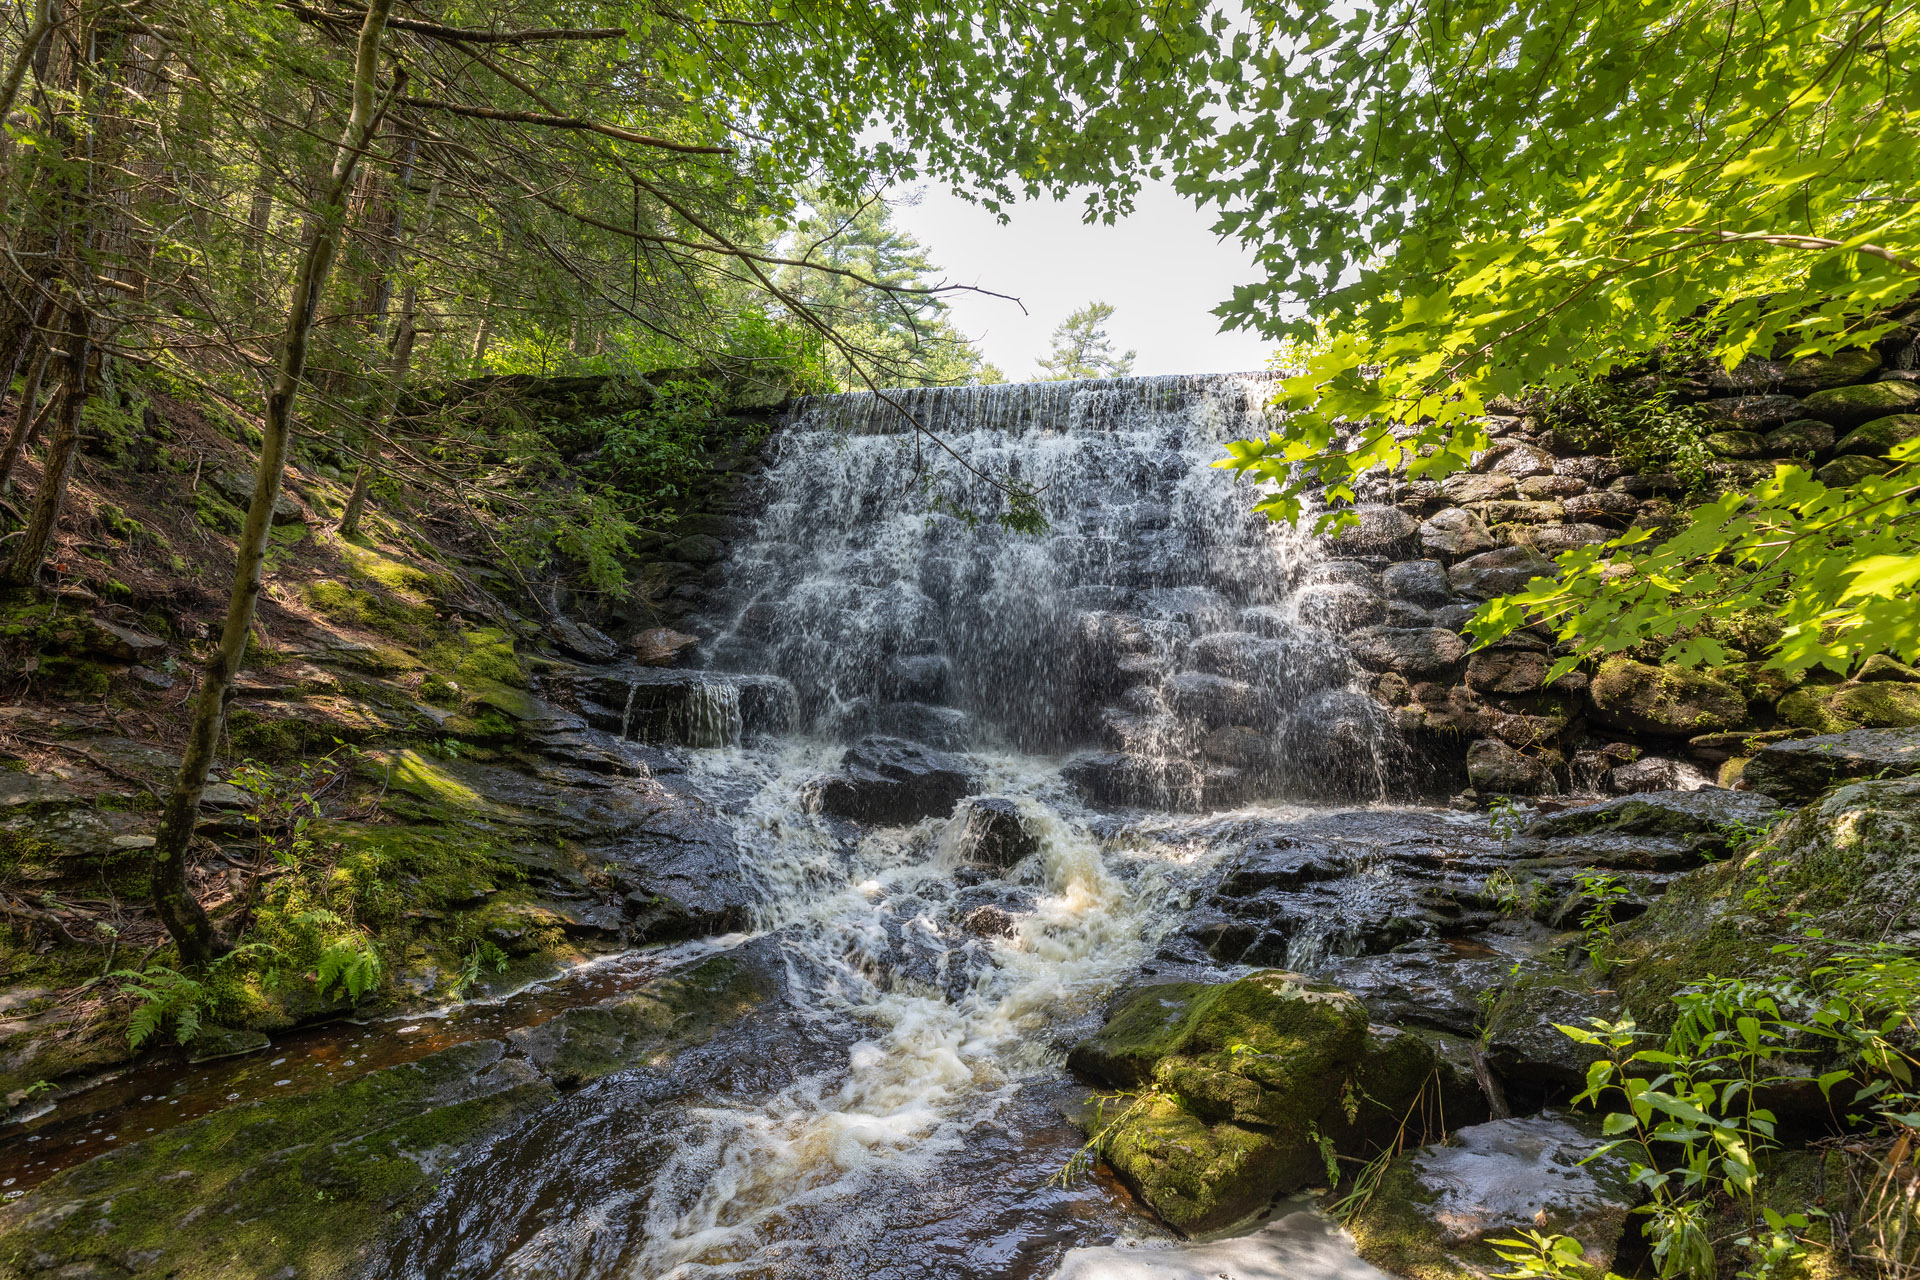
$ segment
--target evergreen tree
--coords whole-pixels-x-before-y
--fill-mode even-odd
[[[1064,380],[1123,376],[1129,373],[1137,353],[1132,350],[1116,355],[1105,327],[1115,311],[1110,303],[1093,301],[1071,313],[1054,331],[1051,338],[1052,348],[1049,356],[1038,361],[1037,380]]]

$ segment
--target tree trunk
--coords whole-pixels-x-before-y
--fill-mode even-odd
[[[36,62],[40,47],[53,24],[54,15],[51,0],[38,0],[30,28],[17,51],[14,61],[8,69],[5,81],[0,84],[0,121],[10,115],[27,72]]]
[[[36,583],[60,515],[79,439],[81,411],[98,375],[90,317],[81,306],[68,309],[59,357],[63,388],[53,434],[47,445],[44,464],[22,541],[2,579],[11,586],[27,586]]]
[[[157,909],[187,965],[204,965],[231,948],[210,922],[186,880],[186,859],[233,683],[248,641],[259,591],[272,510],[279,493],[288,450],[290,421],[305,369],[313,322],[342,238],[347,199],[360,156],[372,140],[381,114],[375,99],[380,41],[393,0],[369,0],[356,46],[351,113],[337,146],[327,187],[312,211],[294,283],[274,380],[266,400],[261,445],[252,498],[237,545],[234,580],[220,645],[206,663],[179,772],[165,806],[157,836],[150,884]]]
[[[35,424],[35,410],[46,372],[51,360],[51,347],[43,339],[34,357],[18,401],[16,417],[0,450],[0,492],[4,492],[11,482],[13,471],[28,441],[30,433]]]
[[[371,460],[364,460],[359,466],[351,492],[338,527],[340,536],[349,539],[358,536],[372,474]]]

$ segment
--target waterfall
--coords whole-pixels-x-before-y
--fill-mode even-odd
[[[1289,596],[1319,555],[1313,538],[1253,513],[1251,495],[1215,466],[1228,440],[1266,435],[1271,374],[1131,378],[846,394],[803,399],[770,445],[767,465],[747,499],[756,527],[734,550],[729,606],[709,655],[714,670],[777,673],[796,687],[800,730],[839,741],[878,731],[943,746],[1094,753],[1077,767],[1082,787],[1109,800],[1189,809],[1234,803],[1265,791],[1374,793],[1378,774],[1364,762],[1332,787],[1320,724],[1363,737],[1363,757],[1380,736],[1379,713],[1348,686],[1354,674],[1338,637],[1299,614]],[[1007,504],[995,478],[1036,489],[1046,531],[1013,533],[994,520]],[[908,413],[942,443],[911,430]]]

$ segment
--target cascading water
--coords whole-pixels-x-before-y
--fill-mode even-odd
[[[1211,820],[1157,813],[1119,818],[1084,807],[1091,801],[1190,811],[1283,794],[1377,796],[1382,732],[1335,635],[1303,619],[1292,589],[1315,574],[1312,541],[1257,517],[1214,462],[1225,439],[1262,432],[1263,377],[1137,379],[894,393],[972,467],[970,472],[900,427],[897,409],[873,395],[806,401],[772,444],[753,535],[735,546],[732,611],[711,623],[711,680],[691,702],[671,774],[725,817],[760,903],[741,961],[778,976],[779,996],[703,1046],[617,1074],[568,1096],[477,1164],[445,1174],[438,1194],[373,1271],[383,1277],[926,1277],[1046,1277],[1068,1246],[1107,1241],[1137,1218],[1096,1182],[1050,1182],[1083,1140],[1060,1114],[1086,1098],[1061,1068],[1067,1046],[1096,1027],[1107,996],[1153,957],[1212,868],[1241,845]],[[999,798],[1029,841],[1011,868],[980,868],[961,856],[963,816],[865,829],[819,813],[806,796],[851,739],[878,731],[967,754],[975,795]],[[785,677],[797,700],[795,735],[755,737],[725,672]],[[1011,533],[992,522],[1002,495],[975,471],[1036,487],[1048,528],[1040,535]],[[625,736],[658,710],[638,683],[615,689],[600,695]],[[1265,807],[1246,824],[1287,822],[1300,811]]]
[[[780,435],[757,495],[758,523],[729,566],[736,607],[710,656],[716,669],[779,673],[798,689],[803,730],[842,739],[877,730],[949,747],[996,744],[1046,752],[1098,747],[1107,757],[1083,762],[1078,781],[1100,799],[1189,808],[1213,807],[1265,793],[1378,793],[1381,728],[1373,703],[1349,690],[1349,661],[1334,634],[1303,619],[1289,594],[1318,558],[1313,539],[1259,517],[1215,463],[1226,440],[1265,435],[1269,377],[1248,375],[1121,379],[850,394],[803,400]],[[1048,529],[1040,535],[1010,532],[991,519],[1005,504],[993,478],[1036,489]],[[960,461],[911,431],[906,414],[939,437]]]

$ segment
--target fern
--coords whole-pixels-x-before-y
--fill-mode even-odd
[[[376,952],[365,937],[353,936],[330,943],[320,956],[316,971],[318,992],[324,997],[336,986],[343,989],[350,1001],[356,1002],[379,982],[383,968]]]
[[[170,1017],[173,1021],[177,1042],[184,1045],[192,1040],[201,1026],[201,1011],[206,999],[206,991],[201,983],[165,966],[153,966],[143,972],[125,969],[113,971],[106,976],[121,982],[121,994],[141,1001],[129,1019],[128,1040],[130,1048],[137,1049],[160,1030]]]
[[[509,962],[509,957],[496,944],[483,940],[477,943],[473,951],[466,956],[461,971],[454,984],[453,991],[455,998],[464,999],[466,991],[479,980],[482,966],[491,966],[495,972],[504,972]]]

